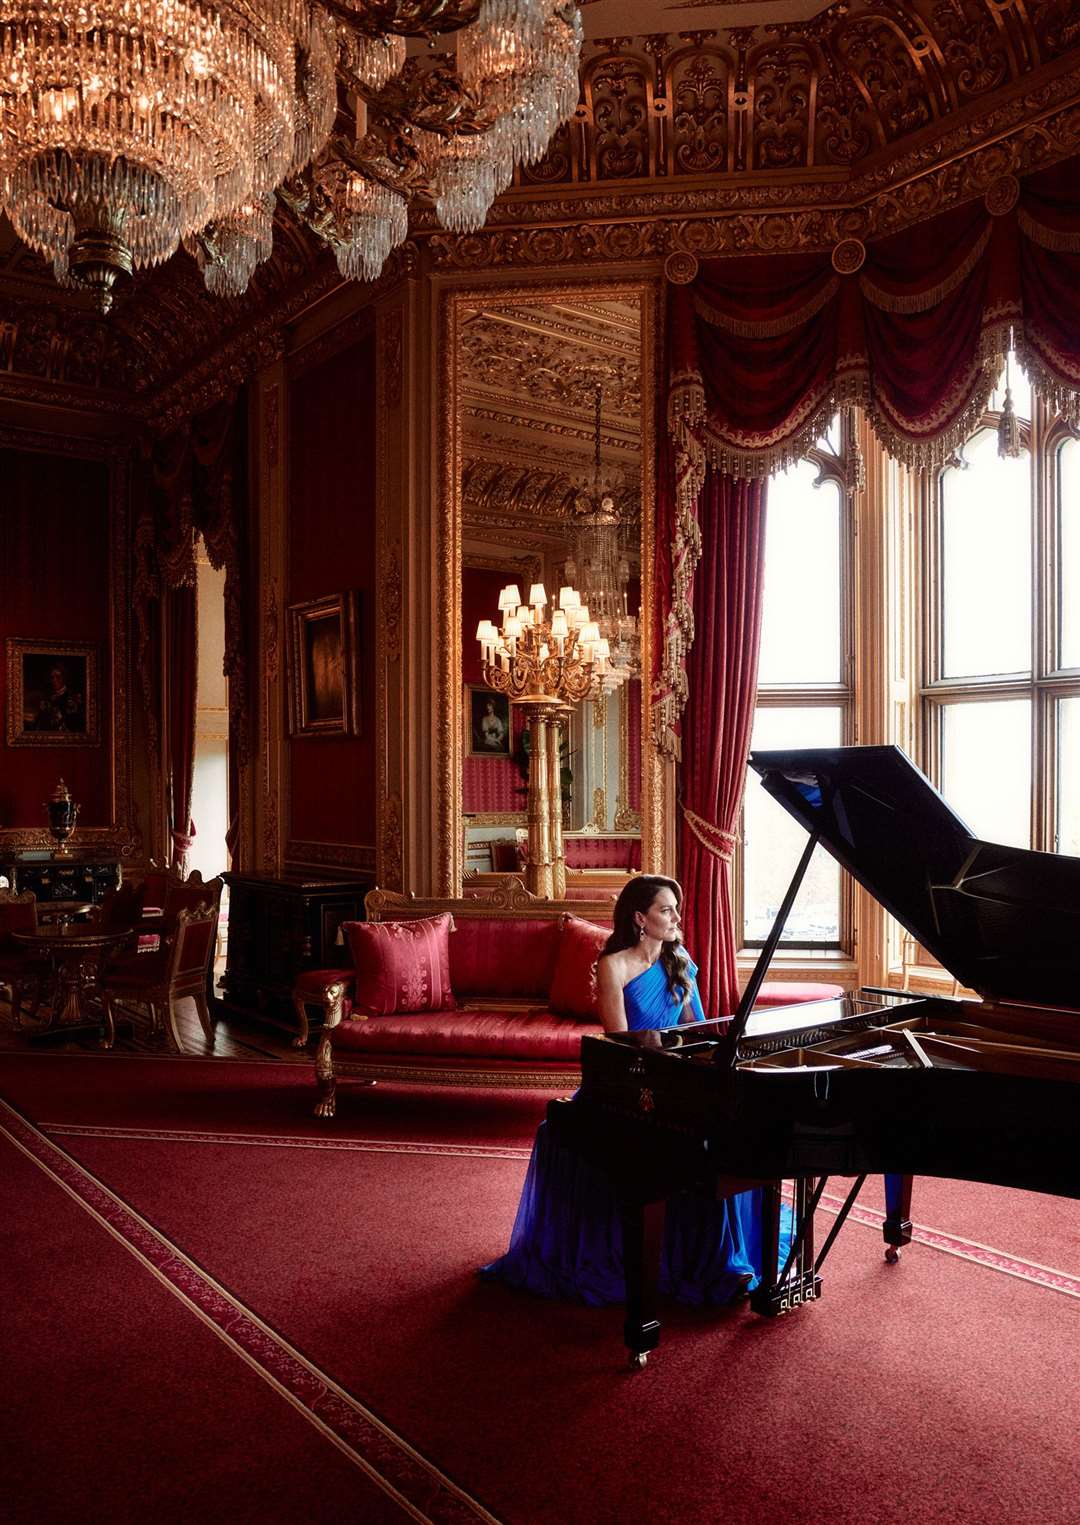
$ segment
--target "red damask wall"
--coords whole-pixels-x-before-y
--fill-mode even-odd
[[[352,589],[357,591],[358,615],[360,735],[352,737],[297,737],[290,739],[290,841],[327,843],[347,847],[374,845],[376,824],[374,663],[376,568],[375,496],[375,341],[372,333],[293,379],[289,392],[289,442],[290,470],[288,604]]]
[[[463,810],[466,814],[522,812],[523,816],[526,808],[525,781],[519,768],[509,757],[469,756],[470,717],[466,710],[464,718],[465,755],[463,759]],[[469,686],[484,686],[476,629],[480,621],[486,618],[499,623],[498,597],[508,578],[505,571],[465,567],[462,572],[462,674],[464,687],[461,702],[466,703]],[[511,707],[512,751],[516,753],[524,723],[519,707]]]
[[[0,671],[0,758],[0,829],[45,827],[43,802],[62,776],[80,806],[79,822],[85,826],[106,827],[111,824],[113,766],[109,566],[111,551],[108,467],[103,463],[44,453],[0,449],[0,634],[4,639],[4,658]],[[97,652],[100,744],[11,746],[7,745],[8,687],[6,641],[13,636],[43,643],[59,641],[91,645]]]

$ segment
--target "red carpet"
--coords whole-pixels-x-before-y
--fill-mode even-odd
[[[130,1086],[135,1099],[109,1098],[115,1124],[131,1128],[155,1111],[181,1139],[57,1134],[60,1143],[319,1367],[496,1516],[515,1525],[642,1520],[690,1525],[783,1517],[793,1521],[1072,1521],[1079,1478],[1074,1367],[1080,1299],[926,1246],[913,1246],[895,1271],[883,1267],[878,1230],[852,1223],[834,1250],[821,1305],[769,1324],[742,1310],[716,1315],[669,1309],[661,1348],[643,1374],[624,1370],[618,1309],[595,1311],[534,1300],[476,1281],[473,1268],[505,1245],[524,1168],[522,1153],[544,1098],[500,1096],[479,1143],[453,1121],[457,1112],[475,1129],[483,1098],[400,1088],[348,1093],[341,1126],[311,1132],[344,1148],[302,1147],[308,1122],[280,1116],[296,1080],[289,1066],[237,1066],[245,1072],[200,1088],[180,1063],[124,1059],[125,1077],[107,1061],[49,1058],[3,1065],[5,1086],[51,1126],[108,1128],[97,1078]],[[973,1191],[976,1200],[958,1234],[1068,1272],[1080,1293],[1077,1205],[949,1182],[922,1183],[917,1199],[944,1213]],[[275,1072],[253,1087],[277,1101],[277,1123],[250,1097],[239,1128],[228,1099],[253,1070]],[[284,1503],[260,1514],[265,1521],[321,1518]],[[1002,1242],[1004,1229],[1039,1229],[1038,1245]],[[379,1520],[359,1508],[344,1518]]]

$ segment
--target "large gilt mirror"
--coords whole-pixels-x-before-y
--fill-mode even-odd
[[[642,670],[648,656],[652,505],[651,453],[642,443],[652,439],[652,289],[642,283],[549,290],[496,289],[452,293],[448,340],[452,365],[452,486],[459,638],[452,680],[459,692],[459,730],[454,782],[458,880],[467,888],[490,874],[518,873],[533,893],[555,898],[617,886],[626,874],[652,861],[647,705],[643,703]],[[528,647],[534,656],[531,682],[522,677]]]

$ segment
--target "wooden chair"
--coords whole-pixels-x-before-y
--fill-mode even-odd
[[[151,1019],[151,1031],[163,1033],[173,1052],[184,1053],[179,1033],[176,1005],[184,996],[193,999],[204,1034],[212,1045],[214,1038],[214,1026],[207,998],[208,972],[216,941],[217,907],[213,901],[205,899],[190,907],[179,908],[170,931],[163,930],[160,948],[154,953],[127,953],[104,970],[99,981],[105,1008],[106,1044],[111,1043],[115,1030],[115,1007],[121,1001],[148,1007]]]
[[[31,996],[33,1004],[29,1015],[36,1011],[40,996],[43,967],[40,959],[33,950],[15,939],[13,933],[36,930],[38,924],[36,895],[30,891],[18,893],[9,889],[0,891],[0,985],[9,989],[14,1027],[21,1028],[21,1010],[24,997]]]

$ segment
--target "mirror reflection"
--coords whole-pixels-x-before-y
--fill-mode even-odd
[[[576,298],[553,293],[488,299],[465,313],[457,362],[461,450],[463,757],[462,784],[466,872],[522,872],[533,893],[559,896],[565,892],[565,869],[574,874],[640,868],[641,750],[641,304],[634,294],[624,292]]]

